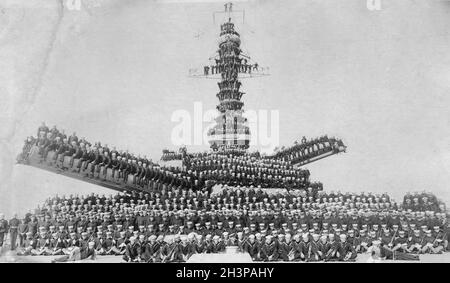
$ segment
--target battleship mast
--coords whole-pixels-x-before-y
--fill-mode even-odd
[[[219,42],[218,56],[213,66],[205,66],[204,69],[205,74],[220,74],[220,82],[218,82],[219,91],[216,96],[220,100],[217,109],[220,114],[215,120],[215,126],[208,131],[209,141],[210,145],[213,150],[227,151],[231,150],[244,151],[249,148],[250,138],[250,131],[247,119],[243,115],[243,109],[244,103],[240,100],[245,93],[240,90],[241,84],[238,77],[239,73],[251,73],[252,68],[257,67],[257,64],[253,65],[246,63],[249,61],[242,55],[242,51],[240,48],[241,42],[239,33],[235,31],[231,17],[232,9],[232,3],[225,4],[225,11],[228,15],[227,19],[221,26]]]

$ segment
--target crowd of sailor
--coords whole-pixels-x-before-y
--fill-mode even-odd
[[[276,187],[303,188],[308,184],[310,174],[308,170],[295,169],[288,163],[280,160],[266,159],[260,159],[249,154],[235,155],[225,155],[218,153],[213,153],[206,156],[189,158],[185,160],[187,168],[194,170],[212,172],[217,172],[217,179],[226,181],[224,183],[230,185],[236,185],[247,186],[252,185],[276,188]],[[231,177],[237,181],[227,182],[226,180]]]
[[[217,74],[223,74],[223,78],[229,80],[233,80],[237,79],[237,74],[242,73],[251,74],[253,70],[253,72],[258,71],[259,67],[257,63],[249,64],[247,59],[239,58],[236,54],[236,50],[225,52],[219,51],[223,59],[216,59],[215,64],[213,65],[208,65],[203,67],[204,73],[205,76]]]
[[[226,90],[221,90],[217,95],[220,101],[231,101],[238,100],[238,101],[242,98],[243,92],[234,91]]]
[[[29,137],[25,142],[24,149],[18,161],[28,162],[30,155],[39,154],[41,165],[48,166],[53,166],[72,173],[77,173],[83,176],[104,181],[135,186],[149,190],[169,186],[183,186],[188,188],[201,189],[206,186],[210,188],[213,184],[219,184],[262,187],[263,188],[278,188],[305,189],[309,182],[309,170],[296,169],[281,159],[267,158],[263,160],[257,160],[254,154],[247,154],[243,153],[238,156],[228,155],[224,153],[209,153],[205,155],[197,156],[184,154],[183,168],[161,166],[144,157],[120,150],[103,145],[99,142],[92,144],[84,138],[78,138],[75,133],[67,137],[64,131],[60,131],[54,126],[51,130],[43,123],[38,130],[38,138]],[[33,150],[33,146],[37,146],[37,152]]]
[[[90,244],[96,255],[121,255],[125,261],[140,262],[170,262],[185,261],[195,254],[224,252],[227,247],[232,247],[251,256],[254,261],[354,261],[359,253],[376,252],[383,258],[392,259],[417,260],[422,253],[441,253],[448,250],[448,216],[438,211],[413,211],[393,202],[388,195],[357,194],[334,192],[328,193],[308,191],[304,196],[295,197],[285,193],[271,195],[261,189],[225,188],[219,193],[211,194],[205,192],[182,189],[174,189],[169,191],[139,192],[123,192],[108,196],[91,194],[87,196],[57,196],[47,199],[43,205],[21,219],[15,217],[8,222],[0,216],[0,232],[9,231],[12,248],[17,250],[19,255],[71,255],[75,248],[84,252]],[[361,202],[389,203],[390,205],[368,207],[362,206],[352,207],[351,203],[357,203],[359,198]]]
[[[178,152],[170,151],[166,149],[167,150],[163,150],[163,153],[161,159],[163,161],[181,160],[183,159],[183,154],[180,152]]]
[[[409,209],[415,211],[445,211],[446,209],[445,204],[440,200],[433,194],[429,192],[420,192],[422,193],[417,192],[411,193],[409,192],[404,196],[403,201],[403,205],[402,205],[405,209]]]
[[[295,141],[293,146],[286,148],[283,147],[276,152],[275,154],[270,156],[270,158],[280,159],[287,162],[291,164],[295,164],[304,160],[310,159],[320,155],[326,152],[331,151],[338,153],[345,150],[345,146],[342,140],[334,138],[335,137],[330,138],[327,136],[323,136],[315,139],[307,140],[304,136],[300,142]]]
[[[230,110],[232,111],[237,110],[241,110],[244,104],[242,103],[244,102],[233,100],[230,100],[226,101],[221,101],[219,105],[216,106],[216,108],[219,112],[223,113],[226,111]]]
[[[68,168],[93,178],[103,178],[105,169],[117,169],[112,175],[127,179],[125,172],[133,176],[135,184],[146,189],[138,193],[134,190],[107,197],[98,195],[59,197],[50,198],[33,213],[22,219],[13,218],[9,222],[0,216],[0,238],[2,246],[4,236],[9,231],[11,247],[23,255],[64,255],[71,257],[74,250],[85,254],[110,255],[121,255],[125,261],[163,262],[188,260],[193,254],[222,252],[230,246],[247,253],[256,261],[319,261],[354,261],[359,253],[374,252],[385,258],[415,260],[423,253],[441,253],[448,250],[448,216],[445,212],[445,207],[433,194],[425,192],[408,193],[400,204],[395,202],[388,194],[325,192],[321,183],[309,183],[309,171],[294,169],[284,153],[258,160],[259,154],[242,152],[234,155],[211,153],[188,154],[182,149],[186,169],[161,167],[149,160],[96,143],[92,146],[86,139],[77,137],[75,133],[69,137],[54,127],[50,130],[43,124],[38,131],[38,138],[28,137],[20,160],[25,161],[35,145],[44,163],[52,151],[57,153],[51,156],[55,166],[64,167],[64,163],[74,163]],[[113,165],[112,159],[122,157],[133,165],[135,169]],[[285,181],[299,181],[295,186],[303,190],[290,190]],[[284,190],[263,189],[277,187],[275,180],[282,180]],[[85,163],[78,161],[88,152],[95,153]],[[213,179],[215,192],[206,182]],[[325,137],[318,140],[325,143],[331,140]]]

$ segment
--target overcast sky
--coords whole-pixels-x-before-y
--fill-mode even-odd
[[[364,0],[314,0],[308,1],[277,1],[235,1],[234,10],[245,9],[245,23],[237,22],[236,27],[241,36],[243,49],[262,66],[270,66],[270,76],[243,80],[245,109],[279,110],[279,128],[280,144],[287,146],[303,136],[314,137],[326,134],[341,138],[348,147],[347,153],[335,156],[307,166],[311,171],[312,180],[323,181],[326,190],[389,192],[398,199],[407,191],[430,190],[449,202],[450,162],[450,1],[382,0],[381,11],[369,11]],[[29,25],[24,31],[32,30],[33,21],[49,20],[49,35],[31,33],[18,41],[29,50],[38,49],[39,42],[32,37],[45,37],[48,58],[41,70],[32,70],[33,65],[24,60],[21,67],[32,77],[22,78],[16,73],[8,82],[13,85],[35,78],[40,82],[31,106],[20,112],[24,90],[12,88],[9,101],[16,111],[14,118],[17,124],[7,144],[10,156],[14,156],[21,149],[23,138],[34,133],[42,120],[65,129],[68,134],[74,131],[92,141],[99,141],[159,160],[163,148],[177,149],[171,142],[172,129],[178,124],[170,121],[174,111],[183,109],[193,113],[194,101],[202,101],[204,109],[213,109],[218,102],[216,81],[188,78],[189,68],[202,66],[217,48],[219,26],[213,23],[212,12],[223,10],[223,3],[163,3],[159,1],[99,1],[99,7],[86,7],[78,11],[58,11],[58,7],[30,8],[24,9]],[[12,173],[3,176],[9,179],[6,195],[12,196],[15,190],[26,188],[39,191],[39,174],[21,181],[25,169],[15,165]],[[16,195],[12,200],[16,209],[21,206]],[[11,205],[11,197],[3,199],[3,206]],[[64,186],[64,181],[58,180],[53,186]],[[187,147],[192,151],[207,147]],[[58,28],[50,32],[57,22]]]

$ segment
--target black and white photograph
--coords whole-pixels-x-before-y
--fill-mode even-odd
[[[208,278],[220,277],[273,278],[281,273],[274,264],[328,263],[450,263],[450,123],[450,0],[280,0],[0,0],[0,263],[45,263],[60,266],[64,263],[177,263],[181,267],[167,278]],[[225,269],[228,264],[251,264],[254,268]],[[214,270],[204,263],[220,263],[223,270]],[[190,263],[204,264],[202,270],[189,269]]]

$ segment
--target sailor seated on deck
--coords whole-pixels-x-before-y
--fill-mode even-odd
[[[41,209],[49,214],[44,222],[42,216],[36,226],[41,233],[36,234],[36,244],[23,254],[53,255],[59,236],[67,248],[61,247],[64,254],[68,254],[73,247],[89,240],[94,241],[97,252],[104,254],[122,254],[129,238],[155,235],[186,234],[196,230],[207,236],[207,251],[214,251],[214,242],[233,245],[231,234],[237,233],[236,245],[251,235],[270,235],[278,237],[276,242],[284,245],[291,242],[287,238],[298,233],[312,235],[312,239],[306,238],[300,243],[312,245],[311,249],[312,259],[318,254],[320,259],[337,260],[352,260],[354,256],[353,249],[357,252],[367,252],[379,235],[382,226],[384,248],[388,248],[390,253],[383,251],[384,257],[398,259],[415,259],[408,254],[412,252],[437,253],[444,250],[446,237],[445,214],[430,211],[425,213],[393,210],[384,212],[382,206],[369,209],[362,201],[369,196],[364,193],[358,196],[336,192],[328,193],[335,198],[318,198],[317,202],[306,197],[288,198],[278,195],[266,197],[262,200],[255,196],[240,198],[243,205],[239,208],[230,204],[239,202],[237,195],[249,193],[226,189],[219,198],[205,194],[181,189],[181,193],[174,188],[156,193],[142,194],[132,193],[106,197],[97,195],[60,197],[50,198]],[[334,257],[328,258],[328,252],[319,254],[318,235],[328,245],[339,243],[331,253]],[[434,227],[430,235],[427,225],[421,225],[423,235],[415,229],[415,220],[433,223],[442,223]],[[293,207],[274,212],[286,202],[296,202],[300,199],[303,213]],[[201,206],[204,202],[200,201],[194,211],[183,209],[200,197],[206,197],[206,206]],[[82,237],[74,236],[73,213],[85,222],[79,222],[76,233]],[[373,201],[381,203],[391,198],[372,195]],[[170,195],[176,197],[176,204],[160,200]],[[286,259],[284,250],[277,250],[279,260]],[[247,212],[251,204],[256,204],[259,210],[252,212]],[[342,245],[341,234],[347,235],[346,243],[352,247]],[[122,224],[129,228],[129,234],[122,233]],[[404,222],[407,218],[409,223],[394,224],[397,218]],[[343,250],[351,251],[348,259],[344,255]],[[103,212],[109,210],[114,221]],[[334,211],[332,217],[322,211]],[[182,223],[187,223],[186,231],[180,227]],[[206,221],[205,212],[212,221]],[[164,220],[160,226],[156,219]],[[268,230],[263,222],[269,222]],[[338,234],[340,241],[333,240]],[[182,241],[183,251],[187,244]],[[132,223],[141,223],[135,228]],[[147,217],[147,211],[151,211],[151,216]],[[90,236],[87,240],[85,230]],[[51,230],[47,234],[46,226]],[[311,218],[311,223],[304,221]],[[325,241],[323,235],[330,239]],[[65,221],[67,225],[59,225]],[[164,212],[168,207],[170,212]],[[256,190],[253,194],[261,193]],[[52,212],[59,212],[52,216]],[[263,225],[254,225],[259,222]],[[307,258],[303,252],[304,260]],[[75,240],[75,244],[69,242]]]
[[[74,247],[70,253],[69,255],[66,255],[56,259],[52,260],[52,263],[60,262],[77,261],[96,260],[97,256],[96,252],[94,248],[95,243],[93,242],[89,242],[87,246],[88,247]]]

